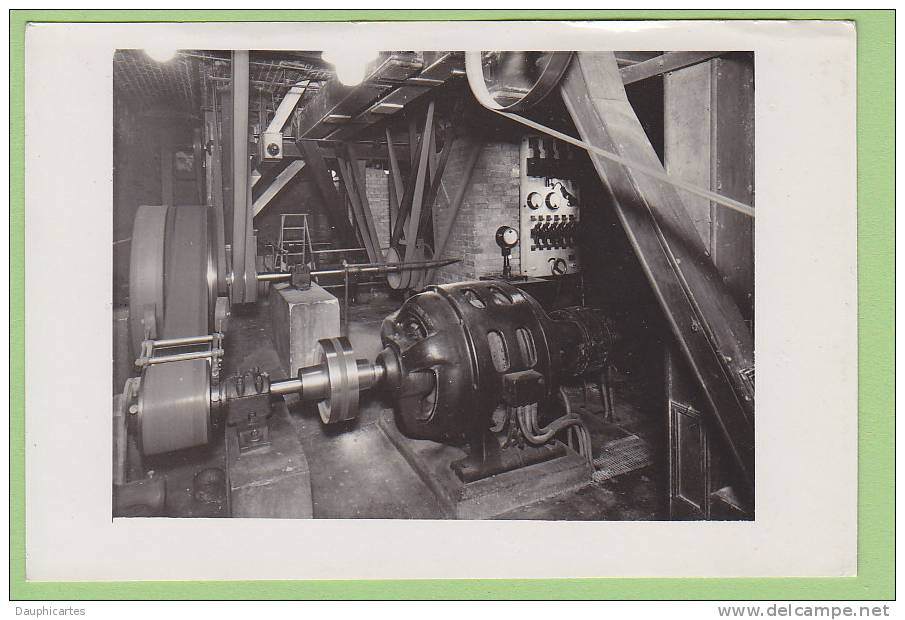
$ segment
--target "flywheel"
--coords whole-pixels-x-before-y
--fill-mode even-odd
[[[130,260],[129,299],[129,327],[133,358],[140,356],[141,343],[148,336],[154,338],[159,337],[158,331],[163,325],[164,308],[165,232],[166,234],[168,206],[143,205],[138,208],[133,225]]]

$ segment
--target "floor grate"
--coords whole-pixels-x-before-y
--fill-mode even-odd
[[[653,464],[653,455],[650,446],[642,439],[636,435],[629,436],[608,442],[602,448],[599,456],[594,459],[593,463],[596,471],[592,474],[592,480],[599,483]]]

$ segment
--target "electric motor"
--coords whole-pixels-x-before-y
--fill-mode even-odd
[[[409,437],[452,443],[463,441],[489,428],[493,412],[503,399],[504,377],[526,371],[534,371],[542,376],[540,396],[545,399],[557,393],[562,377],[601,369],[614,339],[612,329],[600,312],[589,308],[569,309],[551,318],[534,298],[511,284],[501,281],[478,281],[428,287],[426,291],[412,297],[395,313],[384,321],[381,334],[384,348],[377,362],[385,368],[384,389],[389,391],[400,430]]]

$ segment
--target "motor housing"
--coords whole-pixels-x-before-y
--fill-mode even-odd
[[[557,393],[562,377],[602,368],[614,339],[611,325],[597,309],[581,308],[561,313],[559,321],[550,317],[533,297],[509,283],[502,281],[477,281],[433,286],[407,300],[399,310],[385,319],[381,333],[384,349],[377,362],[386,368],[384,387],[394,404],[397,426],[408,437],[451,443],[458,443],[480,435],[490,427],[493,412],[503,400],[505,376],[531,370],[542,375],[542,397],[549,398]]]

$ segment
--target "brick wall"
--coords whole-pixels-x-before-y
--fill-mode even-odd
[[[443,257],[462,257],[463,261],[437,270],[436,282],[441,284],[476,279],[481,276],[500,273],[502,269],[502,256],[495,240],[495,232],[500,225],[510,225],[518,230],[519,212],[519,142],[487,142],[483,146],[475,166],[471,181],[452,229]],[[434,218],[435,238],[439,241],[443,230],[449,222],[451,201],[464,177],[468,146],[460,139],[453,147],[444,176],[444,183],[435,205]],[[516,246],[511,256],[513,273],[519,271],[519,252]]]
[[[389,247],[390,232],[389,177],[382,167],[367,167],[365,176],[366,192],[378,238],[378,243],[381,248]]]

